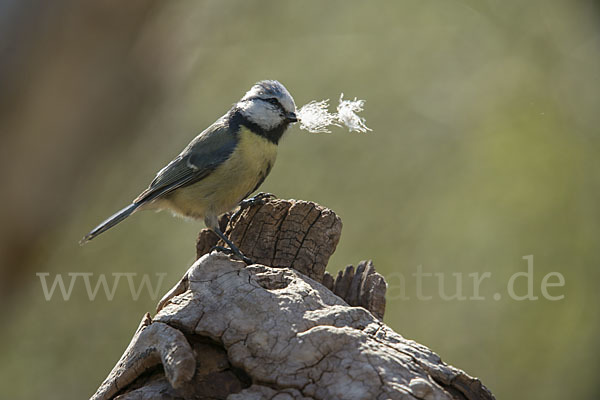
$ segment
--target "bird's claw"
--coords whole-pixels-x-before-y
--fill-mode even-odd
[[[238,217],[242,211],[254,205],[262,205],[266,203],[270,199],[276,198],[276,196],[271,193],[260,192],[252,197],[242,200],[239,204],[239,208],[231,215],[230,221]]]
[[[235,256],[242,260],[242,261],[248,265],[254,264],[254,262],[240,252],[239,251],[237,252],[229,248],[223,246],[215,245],[210,250],[210,252],[214,251],[218,251],[226,254]]]
[[[240,202],[240,207],[242,208],[246,208],[253,205],[260,204],[260,205],[265,204],[268,199],[271,199],[276,197],[275,195],[271,193],[259,192],[259,193],[252,197],[245,199]]]

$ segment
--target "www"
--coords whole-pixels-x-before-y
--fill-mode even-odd
[[[68,273],[70,281],[67,287],[63,278],[63,274],[56,274],[49,289],[47,279],[51,274],[47,272],[39,272],[35,274],[40,278],[43,293],[46,301],[50,301],[53,298],[57,285],[65,302],[70,299],[74,286],[80,276],[82,278],[89,300],[92,301],[96,298],[101,286],[106,296],[107,300],[112,301],[116,292],[121,277],[126,277],[131,295],[134,301],[138,300],[144,287],[146,287],[149,295],[152,300],[156,300],[166,273],[156,273],[157,281],[153,288],[148,274],[143,274],[137,288],[135,287],[134,278],[139,274],[135,273],[112,273],[113,281],[110,288],[105,274],[99,275],[94,288],[92,288],[91,278],[94,274],[90,272],[74,272]]]

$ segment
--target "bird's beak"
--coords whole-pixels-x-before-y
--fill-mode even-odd
[[[288,112],[285,117],[287,122],[292,123],[297,122],[298,120],[296,114],[293,112]]]

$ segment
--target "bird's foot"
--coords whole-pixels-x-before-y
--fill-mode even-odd
[[[237,247],[235,250],[230,248],[225,247],[223,246],[215,245],[210,249],[211,253],[213,251],[218,251],[224,253],[228,255],[233,255],[237,257],[242,260],[242,261],[248,265],[254,264],[254,262],[250,259],[242,254]]]
[[[271,193],[260,192],[252,197],[243,200],[239,203],[239,207],[231,217],[230,220],[237,218],[242,211],[254,205],[264,205],[267,201],[277,197]]]
[[[241,202],[240,204],[245,203],[249,205],[260,204],[264,204],[268,198],[269,199],[276,198],[274,194],[266,192],[259,192],[254,196],[246,199]]]

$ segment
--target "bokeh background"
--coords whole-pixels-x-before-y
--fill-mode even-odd
[[[393,329],[432,348],[446,361],[480,378],[501,399],[597,399],[600,395],[599,236],[600,156],[600,6],[592,0],[412,0],[388,2],[330,1],[276,2],[248,1],[15,1],[0,1],[0,170],[3,178],[0,214],[0,298],[2,305],[0,384],[3,399],[77,399],[91,396],[122,353],[144,312],[153,310],[156,302],[145,289],[136,302],[123,279],[110,302],[102,292],[91,302],[80,279],[67,302],[57,293],[46,302],[37,273],[63,274],[92,271],[94,285],[100,274],[135,272],[157,282],[156,273],[166,273],[160,295],[177,281],[194,258],[194,239],[202,225],[172,218],[168,213],[139,214],[82,248],[77,241],[95,224],[129,202],[192,137],[226,111],[256,80],[277,78],[287,86],[299,105],[329,97],[335,104],[340,92],[367,100],[364,115],[373,132],[364,135],[335,128],[332,134],[310,134],[294,126],[281,144],[277,164],[262,188],[281,197],[312,200],[334,209],[345,221],[341,241],[328,269],[332,272],[369,257],[391,283],[386,321]],[[444,273],[446,293],[456,291],[452,273],[462,273],[464,294],[473,295],[468,273],[493,274],[480,288],[485,300],[445,301],[430,280],[423,290],[434,297],[428,301],[416,299],[413,274],[419,266],[427,273]],[[526,269],[526,255],[534,255],[534,301],[514,301],[505,294],[510,275]],[[561,301],[546,301],[539,290],[543,276],[550,272],[561,272],[566,286],[549,290]],[[516,289],[521,294],[527,289],[522,279]],[[405,300],[401,295],[402,275],[405,279]]]

